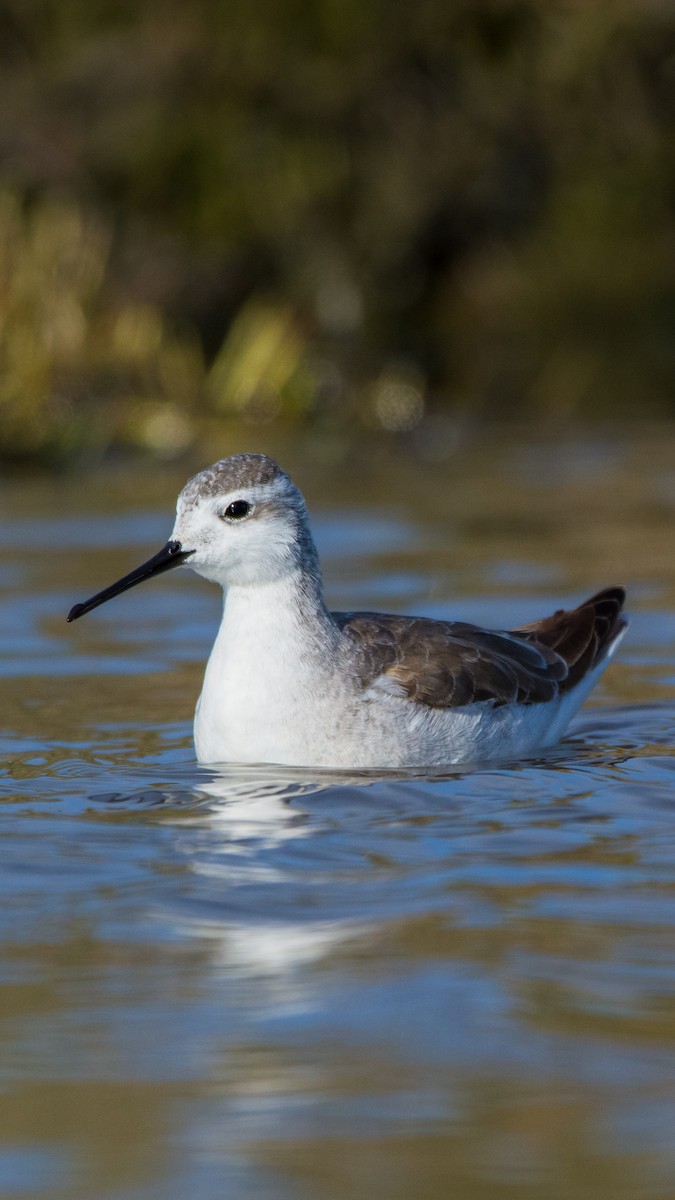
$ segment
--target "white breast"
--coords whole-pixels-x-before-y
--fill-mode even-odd
[[[297,602],[288,603],[281,583],[272,588],[230,589],[226,599],[223,618],[206,670],[203,688],[195,716],[195,745],[200,762],[263,761],[293,764],[316,763],[317,753],[325,752],[335,722],[330,719],[335,704],[344,701],[324,665],[330,651],[331,631],[317,622],[309,638],[306,624],[299,619]]]

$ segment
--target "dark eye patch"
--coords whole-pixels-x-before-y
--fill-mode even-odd
[[[252,509],[252,505],[248,502],[244,500],[237,500],[230,503],[225,510],[224,517],[229,520],[240,520],[248,516]]]

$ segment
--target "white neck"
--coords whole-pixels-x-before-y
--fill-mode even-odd
[[[330,672],[331,651],[341,635],[324,603],[318,578],[296,569],[275,582],[263,585],[231,587],[226,593],[222,620],[206,670],[203,688],[195,720],[195,738],[198,756],[203,761],[217,761],[225,749],[233,759],[277,760],[298,738],[314,695],[318,700],[325,689]]]
[[[296,655],[300,658],[311,656],[313,648],[325,650],[327,634],[336,629],[333,619],[326,609],[319,582],[298,568],[278,580],[267,584],[252,586],[232,586],[225,592],[223,617],[215,645],[223,648],[231,641],[240,646],[245,643],[247,654],[264,655],[267,660],[277,660],[280,655],[289,658],[292,666]]]

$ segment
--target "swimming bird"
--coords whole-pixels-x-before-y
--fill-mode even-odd
[[[509,631],[486,629],[464,622],[366,612],[330,612],[325,603],[319,562],[303,497],[290,478],[271,458],[261,454],[236,454],[192,477],[178,498],[175,525],[166,546],[140,567],[70,611],[70,622],[144,580],[179,566],[187,566],[224,589],[224,613],[208,663],[193,725],[199,762],[262,762],[337,769],[436,768],[454,764],[515,759],[555,743],[609,661],[626,628],[622,587],[607,587],[578,606]]]

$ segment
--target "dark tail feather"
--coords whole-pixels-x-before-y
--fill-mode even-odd
[[[601,590],[573,610],[559,610],[551,616],[529,624],[514,632],[522,633],[556,651],[567,664],[568,675],[561,685],[561,691],[568,690],[575,686],[589,670],[601,662],[628,622],[622,612],[626,591],[619,585]]]

